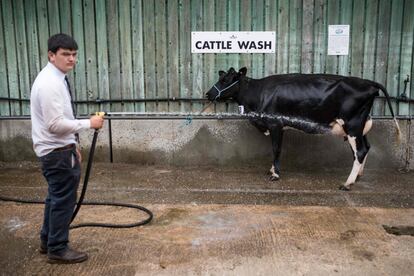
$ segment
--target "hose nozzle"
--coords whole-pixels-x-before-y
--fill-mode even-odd
[[[95,112],[94,116],[95,115],[98,116],[103,117],[108,114],[105,112]]]

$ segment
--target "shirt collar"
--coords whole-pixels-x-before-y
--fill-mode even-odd
[[[52,71],[54,75],[63,81],[64,81],[66,74],[65,74],[61,71],[54,65],[52,63],[48,62],[47,67]]]

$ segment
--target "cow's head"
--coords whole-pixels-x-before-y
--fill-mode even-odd
[[[207,98],[211,101],[216,101],[229,99],[234,98],[237,94],[239,90],[240,81],[242,77],[246,75],[247,69],[246,67],[242,67],[238,72],[233,69],[235,68],[230,68],[227,72],[223,71],[219,71],[219,79],[217,83],[213,85],[213,86],[206,94]]]

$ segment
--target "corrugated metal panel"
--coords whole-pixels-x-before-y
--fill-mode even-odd
[[[1,15],[0,26],[0,63],[3,65],[0,65],[0,98],[9,98],[8,76],[8,72],[6,66],[6,46],[4,42],[5,38],[4,30],[5,26],[3,22],[4,20],[4,3],[0,3]],[[9,101],[4,100],[0,100],[0,116],[6,116],[10,115]]]
[[[63,32],[73,35],[79,45],[79,61],[75,71],[70,74],[78,101],[113,100],[126,100],[110,103],[79,103],[77,107],[79,114],[86,114],[96,110],[155,112],[197,112],[203,108],[203,102],[173,101],[178,98],[189,98],[200,99],[217,79],[217,71],[248,66],[248,75],[257,78],[276,73],[327,73],[357,76],[378,81],[386,86],[391,96],[398,96],[403,92],[405,79],[413,74],[414,0],[244,0],[31,0],[0,0],[0,43],[0,116],[29,115],[28,101],[31,85],[36,75],[47,61],[47,38],[54,33]],[[277,50],[275,54],[190,54],[191,31],[277,31]],[[350,54],[346,56],[327,56],[327,30],[329,24],[351,24]],[[393,102],[393,106],[400,115],[414,115],[414,104]],[[373,115],[389,115],[389,110],[379,98],[374,105]],[[236,110],[234,105],[216,105],[216,112]],[[414,83],[409,82],[406,93],[409,98],[414,88]],[[149,100],[146,102],[127,102],[131,100]]]

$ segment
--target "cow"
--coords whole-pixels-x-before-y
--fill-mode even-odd
[[[270,180],[275,181],[280,179],[280,158],[284,127],[292,127],[308,133],[328,133],[342,137],[349,142],[353,155],[354,160],[351,172],[345,183],[340,186],[341,190],[349,191],[358,178],[362,176],[367,156],[370,146],[366,135],[373,125],[370,113],[375,97],[379,95],[379,89],[384,93],[399,136],[400,130],[391,105],[389,96],[384,86],[372,81],[355,77],[325,74],[288,74],[274,75],[259,79],[254,79],[246,76],[247,68],[243,67],[238,72],[232,67],[227,72],[219,70],[219,79],[206,94],[209,101],[214,102],[232,99],[242,106],[251,123],[261,131],[271,136],[273,155],[273,163],[270,171],[271,175]]]

